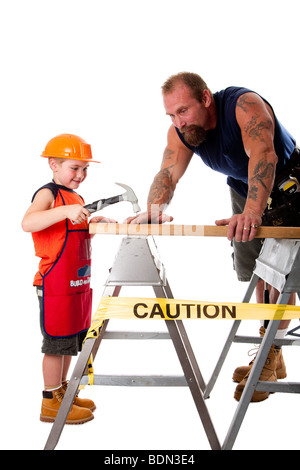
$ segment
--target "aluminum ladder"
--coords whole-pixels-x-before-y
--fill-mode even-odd
[[[258,381],[272,344],[289,346],[300,345],[300,340],[287,338],[275,340],[275,336],[281,320],[270,321],[263,338],[242,336],[236,334],[242,320],[235,320],[211,377],[204,392],[204,397],[208,398],[215,384],[231,346],[233,342],[246,343],[261,343],[259,350],[234,416],[222,446],[223,451],[232,449],[255,390],[262,391],[292,393],[300,393],[300,382],[291,383],[285,382],[268,382]],[[292,293],[297,293],[300,300],[300,239],[270,239],[265,240],[259,256],[256,261],[256,265],[246,293],[243,302],[249,303],[257,283],[260,278],[277,289],[280,293],[277,304],[287,304]]]
[[[88,363],[91,356],[94,361],[102,339],[171,339],[174,346],[183,371],[183,376],[108,376],[94,375],[94,385],[142,386],[188,386],[190,390],[209,443],[212,450],[220,450],[221,446],[207,408],[203,393],[206,387],[182,321],[172,320],[165,320],[168,332],[156,333],[119,332],[111,333],[106,331],[109,320],[105,320],[99,332],[98,337],[86,339],[73,371],[67,390],[45,446],[45,450],[54,450],[59,440],[72,404],[80,385],[88,383]],[[103,297],[119,296],[122,286],[152,286],[157,298],[174,298],[165,275],[165,269],[160,260],[153,236],[129,236],[122,239],[120,247],[115,259],[104,288]]]

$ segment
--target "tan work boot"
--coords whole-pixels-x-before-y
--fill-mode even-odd
[[[242,381],[246,374],[248,374],[251,369],[253,364],[255,360],[255,357],[249,364],[248,366],[241,366],[236,368],[233,374],[232,380],[239,383]],[[278,351],[276,371],[277,379],[283,379],[287,376],[285,363],[283,358],[282,351],[280,348]],[[260,332],[260,336],[263,337],[265,333],[265,328],[261,327],[259,331]]]
[[[84,399],[78,398],[78,392],[74,400],[74,405],[81,407],[86,408],[93,412],[96,410],[96,406],[94,402],[92,400],[88,399]],[[62,389],[63,393],[65,393],[67,389],[69,381],[64,381],[62,384]]]
[[[259,380],[264,381],[277,382],[276,366],[277,368],[277,358],[280,350],[275,348],[274,344],[270,350],[266,361],[261,373]],[[234,394],[234,398],[239,401],[243,392],[245,386],[248,378],[250,374],[251,368],[244,378],[237,386]],[[259,402],[264,400],[268,398],[270,392],[262,391],[257,391],[255,390],[251,399],[251,402]]]
[[[40,417],[40,421],[52,423],[54,422],[64,396],[64,392],[62,387],[58,389],[53,391],[43,391],[43,397]],[[90,421],[94,418],[93,414],[89,409],[80,407],[73,404],[67,417],[66,424],[82,424],[86,422]]]

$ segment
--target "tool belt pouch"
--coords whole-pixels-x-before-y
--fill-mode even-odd
[[[262,218],[262,226],[287,226],[300,227],[300,149],[296,147],[288,163],[285,167],[281,174],[276,177],[274,188],[270,196],[267,207]]]

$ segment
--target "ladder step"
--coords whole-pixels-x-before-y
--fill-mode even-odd
[[[233,340],[234,343],[250,343],[259,344],[261,343],[263,338],[255,336],[244,336],[236,335]],[[280,346],[287,346],[291,345],[296,346],[300,346],[300,339],[293,339],[286,338],[282,339],[274,339],[274,344]]]
[[[156,387],[161,386],[187,386],[186,380],[184,376],[174,376],[146,375],[142,376],[138,375],[94,375],[94,385],[111,386],[122,386],[147,387],[152,386]],[[88,376],[83,376],[81,380],[81,385],[88,385]]]
[[[256,390],[259,391],[269,391],[275,393],[275,392],[288,393],[300,393],[300,383],[298,382],[275,382],[259,381],[256,386]]]
[[[103,339],[130,339],[134,340],[161,339],[171,339],[169,333],[167,332],[140,332],[130,331],[126,332],[120,331],[106,331],[104,335]]]

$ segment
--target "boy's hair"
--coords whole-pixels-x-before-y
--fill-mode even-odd
[[[206,88],[212,96],[212,94],[204,80],[197,74],[189,72],[180,72],[180,73],[170,76],[165,82],[162,87],[162,92],[163,96],[173,91],[178,84],[182,83],[188,87],[191,91],[194,98],[201,102],[202,100],[203,92]]]
[[[49,156],[48,161],[50,167],[50,161],[51,159],[55,159],[58,164],[61,164],[68,159],[60,157],[50,157]]]

